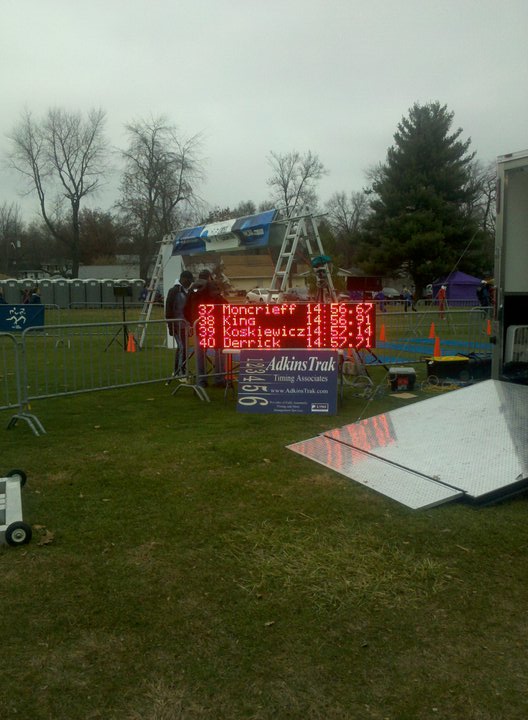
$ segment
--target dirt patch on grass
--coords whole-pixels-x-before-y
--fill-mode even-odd
[[[44,483],[49,484],[54,484],[58,485],[71,482],[72,478],[71,472],[67,471],[58,471],[54,473],[46,473],[43,478]]]

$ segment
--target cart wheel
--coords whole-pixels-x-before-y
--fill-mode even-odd
[[[26,474],[23,470],[17,469],[11,469],[6,475],[6,477],[16,478],[18,477],[19,478],[21,487],[23,487],[26,483],[27,478]]]
[[[26,544],[30,542],[32,535],[32,531],[30,526],[23,522],[14,522],[8,526],[5,532],[5,539],[8,544],[12,546],[16,546]]]

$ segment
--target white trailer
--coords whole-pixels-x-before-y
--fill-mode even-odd
[[[497,217],[495,259],[496,315],[493,321],[493,347],[492,379],[382,414],[289,446],[294,451],[414,509],[422,509],[460,498],[473,503],[487,503],[528,490],[528,150],[498,157]]]
[[[528,150],[500,156],[497,162],[497,216],[495,253],[496,317],[493,324],[493,339],[495,343],[493,352],[492,375],[494,379],[510,381],[522,384],[528,384]]]

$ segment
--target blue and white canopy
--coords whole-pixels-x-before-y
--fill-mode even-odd
[[[191,255],[211,251],[221,251],[264,247],[269,244],[270,228],[273,221],[277,214],[277,210],[273,209],[265,212],[236,219],[232,219],[184,229],[176,234],[173,246],[172,255]]]

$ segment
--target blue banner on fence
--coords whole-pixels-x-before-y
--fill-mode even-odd
[[[37,327],[44,326],[44,315],[45,307],[41,304],[26,304],[16,305],[0,304],[0,332],[10,332],[22,331],[30,327]]]
[[[337,409],[338,356],[335,351],[292,350],[291,351],[255,350],[241,350],[240,357],[237,411],[246,413],[297,414],[335,414]]]

